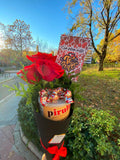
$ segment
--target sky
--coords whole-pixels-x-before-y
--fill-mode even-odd
[[[38,40],[47,43],[49,48],[58,49],[59,45],[60,39],[61,34],[67,33],[70,26],[69,20],[67,20],[67,11],[63,10],[67,1],[68,0],[0,0],[0,22],[4,24],[4,25],[13,24],[13,22],[17,19],[23,20],[25,23],[30,25],[30,31],[32,32],[31,34],[35,42],[36,41]]]

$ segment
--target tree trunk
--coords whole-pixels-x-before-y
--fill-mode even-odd
[[[100,57],[99,66],[99,71],[103,71],[103,64],[104,60],[103,57]]]

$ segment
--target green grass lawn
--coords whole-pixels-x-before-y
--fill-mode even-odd
[[[77,106],[86,107],[90,107],[100,109],[113,111],[112,112],[111,114],[114,115],[120,119],[120,68],[104,68],[104,71],[98,71],[98,68],[94,68],[90,67],[84,69],[84,66],[82,71],[81,72],[78,82],[80,85],[80,93],[83,97],[83,100],[77,102]]]

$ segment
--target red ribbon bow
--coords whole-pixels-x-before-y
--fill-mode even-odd
[[[67,153],[67,148],[62,146],[65,144],[64,143],[64,141],[61,147],[60,148],[59,150],[57,146],[54,146],[46,148],[45,147],[42,142],[41,140],[41,143],[44,149],[45,149],[51,154],[55,154],[55,155],[52,160],[59,160],[61,155],[61,157],[66,157]]]

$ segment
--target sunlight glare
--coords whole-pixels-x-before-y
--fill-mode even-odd
[[[3,38],[3,34],[0,30],[0,49],[3,49],[4,47],[4,42]]]

